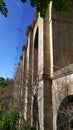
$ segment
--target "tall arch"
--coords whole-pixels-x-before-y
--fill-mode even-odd
[[[73,95],[69,95],[71,96],[67,96],[62,102],[59,108],[57,118],[57,130],[73,130]]]
[[[38,28],[37,28],[34,41],[34,74],[33,78],[34,82],[34,85],[36,89],[36,91],[34,90],[35,91],[35,95],[33,97],[33,127],[37,130],[39,130],[39,120],[38,115],[39,117],[38,110],[38,95],[37,91],[38,87],[37,84],[38,80],[37,82],[38,72]]]
[[[34,81],[36,81],[38,73],[38,28],[37,28],[35,36],[34,45]]]

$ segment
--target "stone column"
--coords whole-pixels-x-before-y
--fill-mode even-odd
[[[28,30],[29,28],[29,35],[28,33],[29,36],[28,37],[30,38],[29,42],[30,40],[29,47],[29,73],[28,77],[29,75],[28,79],[29,77],[28,82],[28,90],[27,103],[28,101],[27,110],[27,120],[28,124],[30,124],[31,126],[32,120],[32,98],[33,94],[32,85],[32,70],[33,66],[32,68],[33,54],[33,31],[31,26],[29,26]]]
[[[25,111],[25,93],[26,87],[25,89],[26,85],[25,83],[26,81],[26,48],[25,44],[22,48],[23,54],[23,67],[22,78],[23,82],[22,89],[22,96],[23,108],[23,116],[25,119],[24,115]]]
[[[14,97],[14,106],[18,106],[19,104],[19,96],[18,98],[19,86],[18,78],[19,72],[19,65],[18,65],[15,77],[14,82],[14,93],[13,91]]]
[[[27,81],[26,75],[27,77],[27,42],[26,45],[24,45],[22,49],[23,51],[23,59],[24,57],[23,63],[24,61],[23,66],[23,100],[24,104],[23,102],[24,106],[24,118],[26,122],[27,120],[27,87],[26,83],[27,85],[26,81],[27,83],[26,79]]]
[[[21,110],[21,114],[20,112],[21,119],[20,121],[22,125],[23,123],[23,56],[24,55],[20,56],[20,105],[19,103]]]
[[[22,96],[22,92],[23,80],[23,56],[24,55],[20,56],[20,85],[21,93],[20,91],[21,94],[21,98]]]
[[[70,78],[68,91],[68,95],[73,95],[73,74],[68,78]]]
[[[44,26],[43,24],[44,28],[44,72],[43,76],[44,84],[44,130],[53,130],[53,118],[52,103],[52,83],[50,77],[50,21],[49,20],[50,14],[49,9],[46,16],[44,19]]]
[[[18,66],[17,79],[17,90],[18,102],[18,107],[20,104],[20,88],[21,84],[20,86],[21,82],[21,76],[20,71],[21,73],[20,68],[20,61],[18,65]]]

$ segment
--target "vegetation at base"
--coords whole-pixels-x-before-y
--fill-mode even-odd
[[[13,80],[8,78],[6,79],[2,77],[0,77],[0,130],[35,130],[34,128],[29,125],[23,120],[23,122],[24,122],[22,126],[20,123],[20,122],[22,119],[20,116],[21,107],[14,107],[13,91],[13,84],[14,84]]]
[[[0,105],[1,105],[3,110],[6,112],[7,110],[7,112],[11,111],[11,109],[13,105],[13,80],[8,78],[6,79],[2,77],[0,77]]]
[[[21,119],[20,116],[20,109],[16,107],[13,107],[12,111],[9,113],[8,113],[4,111],[3,112],[3,107],[4,106],[0,105],[0,130],[35,130],[35,129],[26,123],[24,121],[23,125],[19,125],[21,124],[19,123]]]
[[[2,107],[0,105],[0,130],[18,130],[17,126],[19,115],[19,110],[17,108],[13,108],[13,110],[9,113],[5,113],[7,112],[2,111]]]
[[[18,108],[14,108],[13,105],[13,80],[11,80],[7,79],[9,78],[5,79],[2,77],[0,77],[0,84],[1,82],[0,87],[0,130],[18,130],[16,127],[19,114],[19,112]]]
[[[33,8],[35,6],[37,11],[40,12],[41,17],[43,17],[44,18],[46,14],[48,9],[48,5],[50,2],[51,1],[53,2],[53,5],[56,11],[64,11],[68,9],[68,2],[71,0],[34,0],[30,0],[30,4]],[[6,17],[7,17],[8,11],[8,10],[4,1],[5,0],[0,0],[0,12]],[[24,3],[28,1],[26,0],[20,0]]]
[[[23,127],[19,130],[35,130],[35,128],[34,128],[28,124],[26,123],[25,123],[21,126]]]

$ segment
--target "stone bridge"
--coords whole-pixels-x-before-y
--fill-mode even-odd
[[[73,12],[71,8],[73,8],[73,3],[72,0],[70,6],[70,10],[66,12],[56,12],[52,7],[52,2],[50,2],[47,14],[45,18],[43,20],[37,12],[35,13],[34,18],[31,25],[27,28],[27,36],[28,36],[26,44],[22,47],[22,56],[20,57],[20,61],[18,65],[15,78],[14,89],[15,105],[20,105],[21,107],[21,115],[25,120],[27,123],[33,125],[36,130],[72,130],[73,128]]]

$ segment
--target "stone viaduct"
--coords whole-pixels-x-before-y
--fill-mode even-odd
[[[20,58],[20,62],[18,65],[15,78],[14,93],[15,101],[15,105],[20,105],[22,109],[21,114],[24,118],[27,123],[33,125],[36,129],[37,130],[72,130],[73,128],[73,11],[71,10],[67,12],[57,12],[52,9],[52,2],[50,2],[47,15],[43,20],[38,13],[35,13],[35,15],[31,25],[27,28],[27,34],[28,38],[26,43],[22,48],[23,53],[21,57]],[[70,8],[73,8],[73,3],[71,0],[72,4],[71,2]]]

